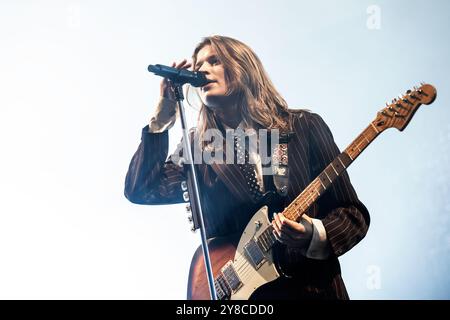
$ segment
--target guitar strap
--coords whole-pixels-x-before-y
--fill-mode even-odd
[[[282,196],[286,196],[288,191],[289,170],[288,161],[288,144],[292,137],[296,133],[292,132],[287,133],[281,133],[279,137],[279,141],[272,146],[271,160],[271,164],[273,180],[274,185],[276,190],[278,194]]]

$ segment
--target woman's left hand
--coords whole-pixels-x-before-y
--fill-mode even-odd
[[[311,241],[313,233],[313,229],[312,220],[308,215],[303,214],[300,222],[296,222],[288,219],[281,213],[277,213],[279,214],[275,214],[272,223],[274,230],[273,232],[276,238],[282,243],[292,247],[303,248],[307,250]]]

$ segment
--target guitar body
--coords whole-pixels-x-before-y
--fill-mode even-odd
[[[248,254],[248,244],[254,238],[259,236],[262,231],[271,225],[268,216],[268,206],[262,206],[251,219],[241,236],[214,238],[208,241],[209,250],[213,271],[214,279],[222,278],[226,283],[221,285],[221,281],[216,281],[216,288],[219,299],[249,299],[254,291],[261,286],[278,278],[280,275],[274,262],[272,250],[265,252],[262,262],[255,264]],[[203,253],[200,246],[194,254],[191,264],[188,281],[187,298],[195,300],[209,300],[210,296],[204,263]]]

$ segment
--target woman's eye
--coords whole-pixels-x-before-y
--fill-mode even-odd
[[[210,64],[213,65],[219,64],[219,60],[217,58],[213,58],[210,60]]]

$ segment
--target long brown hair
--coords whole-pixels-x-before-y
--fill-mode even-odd
[[[206,37],[196,46],[192,57],[194,66],[196,65],[198,52],[206,45],[210,45],[215,51],[219,60],[223,65],[225,72],[225,80],[228,85],[228,90],[227,95],[235,95],[241,108],[241,113],[245,126],[257,129],[261,128],[272,129],[278,129],[282,132],[290,130],[290,121],[288,120],[288,106],[285,100],[276,89],[266,72],[259,58],[249,46],[238,40],[229,37],[214,35],[215,36]],[[211,129],[221,129],[212,110],[202,103],[200,109],[197,131],[201,142],[206,130]],[[201,143],[204,147],[209,143]]]

